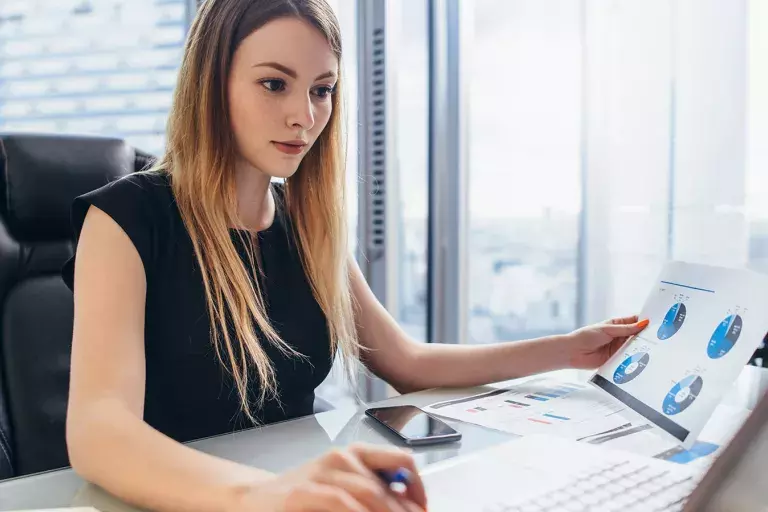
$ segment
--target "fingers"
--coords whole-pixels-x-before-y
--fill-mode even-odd
[[[646,319],[638,322],[627,324],[609,324],[602,326],[603,332],[613,337],[625,337],[634,335],[645,329],[649,325],[649,320]]]
[[[413,457],[409,454],[401,450],[389,448],[371,447],[366,445],[357,444],[350,447],[350,452],[356,456],[366,467],[373,471],[396,471],[400,468],[404,468],[410,473],[406,487],[406,497],[413,501],[422,508],[426,508],[426,494],[423,483],[418,473]]]
[[[407,512],[405,508],[397,502],[401,501],[380,482],[355,473],[340,471],[331,471],[321,477],[322,483],[343,489],[361,504],[365,507],[366,511],[373,512]]]
[[[366,508],[346,491],[338,487],[316,483],[307,483],[299,490],[291,495],[290,501],[286,503],[285,511],[290,512],[308,511],[315,512],[369,512]]]
[[[345,451],[337,450],[327,453],[323,458],[319,480],[331,485],[329,473],[344,473],[359,477],[350,480],[337,475],[333,477],[340,484],[346,482],[354,485],[354,489],[348,489],[358,500],[363,499],[365,504],[371,501],[371,496],[374,492],[371,484],[382,492],[374,494],[380,500],[382,495],[391,499],[385,500],[386,506],[383,510],[387,512],[405,512],[403,505],[406,501],[410,501],[422,507],[426,507],[426,496],[423,485],[419,477],[412,457],[402,450],[391,448],[374,447],[360,444],[355,444]],[[391,492],[389,488],[377,473],[378,471],[394,472],[402,469],[408,474],[404,494]],[[371,482],[363,485],[363,481]]]
[[[638,322],[639,318],[637,315],[632,316],[619,318],[610,319],[605,323],[615,325],[620,325],[633,324]]]
[[[626,341],[626,338],[618,338],[608,344],[608,356],[606,359],[606,361],[615,355],[623,346]]]
[[[405,504],[407,512],[426,512],[426,510],[417,505],[412,502],[408,501],[409,502],[405,502]]]

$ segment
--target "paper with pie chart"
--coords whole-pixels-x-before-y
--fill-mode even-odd
[[[768,276],[749,271],[671,261],[663,270],[653,287],[639,316],[650,319],[649,327],[630,340],[592,376],[589,382],[628,407],[628,412],[650,421],[658,432],[687,448],[691,447],[722,398],[734,382],[768,331]]]

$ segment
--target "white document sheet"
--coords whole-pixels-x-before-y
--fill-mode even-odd
[[[719,405],[697,441],[689,450],[682,448],[678,442],[654,433],[654,426],[646,420],[638,421],[627,413],[626,407],[588,385],[549,377],[536,377],[519,383],[507,384],[492,391],[473,396],[436,403],[423,408],[428,413],[518,435],[545,434],[630,452],[639,455],[658,458],[682,464],[708,465],[721,447],[727,444],[749,414],[747,410],[724,405]]]
[[[424,408],[426,412],[479,425],[498,430],[519,435],[538,434],[549,434],[574,440],[628,425],[630,420],[618,413],[627,408],[601,392],[585,384],[571,383],[548,377],[539,377],[476,396],[437,403]]]
[[[727,445],[748,416],[750,411],[721,404],[717,406],[714,413],[697,440],[688,451],[678,443],[653,432],[653,426],[649,423],[631,423],[608,432],[598,434],[580,439],[584,442],[678,463],[693,465],[705,468],[711,463],[721,448]]]
[[[692,447],[725,393],[732,385],[768,331],[768,276],[746,271],[674,262],[667,265],[652,288],[640,317],[650,319],[650,325],[641,333],[634,337],[593,375],[589,382],[627,408],[625,412],[636,422],[651,422],[654,431],[688,449]]]

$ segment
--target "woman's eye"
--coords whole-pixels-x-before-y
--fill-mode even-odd
[[[268,79],[270,80],[265,80],[260,83],[269,91],[272,92],[279,92],[285,89],[285,83],[283,80],[275,79]]]
[[[332,95],[335,91],[335,87],[325,86],[320,86],[314,89],[314,93],[317,97],[322,98],[326,98]]]

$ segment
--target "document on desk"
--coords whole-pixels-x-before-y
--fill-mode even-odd
[[[425,408],[426,412],[476,424],[498,430],[519,435],[539,434],[543,433],[571,439],[576,439],[611,430],[628,424],[629,420],[620,414],[626,407],[586,384],[573,383],[547,377],[539,377],[482,394],[433,404]]]
[[[688,451],[677,443],[652,433],[653,426],[647,421],[634,421],[626,415],[626,407],[587,385],[548,377],[536,377],[528,380],[469,397],[436,403],[423,408],[430,413],[518,435],[547,434],[683,464],[708,464],[719,448],[728,442],[748,415],[749,411],[724,405],[719,406],[697,442]]]
[[[640,334],[632,338],[591,377],[590,383],[618,404],[626,406],[625,414],[637,422],[648,422],[654,432],[688,449],[692,447],[724,395],[731,387],[768,330],[768,276],[746,271],[674,262],[664,268],[645,303],[640,317],[650,319],[650,325]]]
[[[628,423],[615,429],[579,439],[579,441],[634,453],[640,455],[657,458],[681,464],[695,465],[704,468],[710,464],[720,448],[727,445],[748,416],[750,411],[721,404],[717,408],[697,440],[690,449],[686,450],[679,443],[653,433],[651,423]]]

